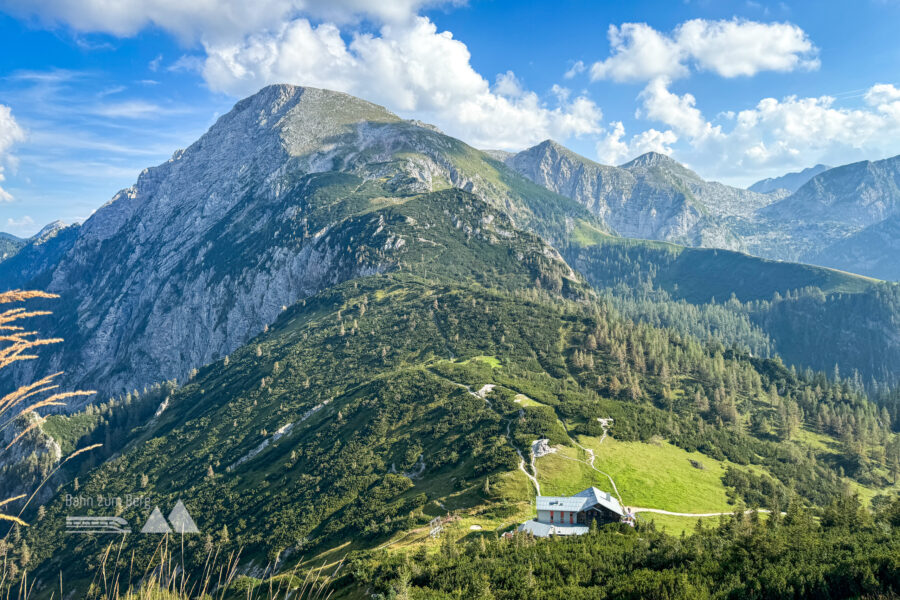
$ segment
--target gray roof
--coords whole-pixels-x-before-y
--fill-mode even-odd
[[[530,533],[537,537],[547,537],[551,535],[582,535],[588,533],[589,527],[582,525],[556,525],[541,523],[535,520],[529,520],[519,526],[518,530]]]
[[[580,497],[548,496],[537,496],[537,510],[570,511],[575,512],[581,510],[585,503],[585,499]]]
[[[537,511],[571,511],[576,512],[584,510],[598,504],[619,515],[624,515],[624,511],[617,499],[595,487],[590,487],[572,496],[537,496]]]

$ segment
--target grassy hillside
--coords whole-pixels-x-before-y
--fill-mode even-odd
[[[451,513],[457,516],[447,528],[461,537],[511,526],[528,514],[532,491],[516,455],[541,435],[562,446],[559,454],[537,459],[538,476],[550,490],[571,491],[592,479],[583,472],[554,474],[557,456],[578,456],[575,440],[588,448],[601,433],[595,417],[614,417],[613,438],[598,448],[598,467],[621,479],[628,502],[660,503],[665,510],[727,508],[727,489],[719,466],[728,460],[777,492],[763,499],[732,489],[734,496],[751,504],[782,503],[791,493],[813,507],[840,496],[843,485],[830,464],[807,452],[789,421],[782,442],[773,434],[748,435],[745,423],[771,413],[774,393],[789,418],[815,421],[816,410],[853,414],[865,464],[845,472],[878,485],[888,485],[884,467],[868,449],[889,439],[874,410],[848,390],[819,389],[771,363],[754,362],[619,319],[602,306],[574,302],[529,287],[507,290],[398,272],[350,281],[288,309],[264,334],[227,358],[204,368],[171,395],[167,409],[157,419],[110,443],[125,443],[122,451],[59,491],[42,520],[24,534],[41,577],[52,577],[61,568],[71,586],[88,585],[72,565],[97,565],[106,539],[64,535],[65,495],[148,496],[148,506],[124,507],[118,513],[138,527],[150,506],[170,507],[183,498],[204,534],[186,539],[187,554],[200,565],[205,542],[243,551],[244,560],[260,566],[280,556],[310,556],[340,546],[342,553],[398,542],[400,547],[421,544],[429,519]],[[133,549],[142,569],[151,562],[158,536],[134,535],[125,539],[126,554]],[[678,461],[696,455],[707,469],[649,463],[638,473],[646,458]],[[526,276],[525,268],[513,266],[509,277]],[[655,435],[672,443],[657,446]],[[477,395],[487,383],[497,387]]]

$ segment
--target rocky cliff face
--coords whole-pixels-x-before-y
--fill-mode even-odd
[[[880,278],[897,279],[897,269],[891,267],[896,261],[895,219],[900,213],[900,156],[883,160],[860,162],[830,169],[816,176],[791,195],[759,212],[758,238],[748,245],[751,251],[784,259],[797,260],[830,266]]]
[[[812,177],[794,193],[781,187],[764,194],[703,180],[700,176],[666,156],[651,152],[618,167],[599,165],[553,142],[547,141],[503,160],[507,164],[538,184],[580,202],[621,236],[670,241],[690,246],[721,248],[748,252],[762,257],[819,264],[880,278],[897,279],[894,235],[896,228],[893,219],[900,211],[900,157],[827,169],[814,176],[819,166],[783,180],[773,180],[772,185],[796,185],[804,177]],[[761,181],[757,189],[766,188]]]
[[[505,166],[432,128],[402,120],[381,107],[344,94],[278,84],[240,102],[195,143],[160,166],[144,170],[134,186],[121,191],[80,227],[58,230],[52,253],[45,242],[22,250],[23,265],[0,264],[0,280],[11,287],[32,286],[61,294],[54,318],[43,330],[66,339],[65,348],[17,373],[18,381],[49,369],[67,371],[67,383],[115,393],[164,379],[183,378],[190,369],[226,355],[274,320],[285,306],[343,280],[396,268],[401,241],[388,223],[362,217],[374,206],[389,205],[392,198],[452,187],[466,190],[552,237],[551,225],[538,211],[546,208],[550,194],[535,185],[531,194],[515,194],[509,185],[530,185]],[[576,217],[581,207],[559,196],[549,200],[571,204]],[[26,267],[14,277],[17,266]]]
[[[704,181],[700,176],[668,157],[657,153],[648,153],[618,167],[601,165],[574,153],[555,142],[549,140],[505,159],[506,163],[533,181],[579,202],[601,218],[612,229],[622,236],[672,241],[688,244],[741,249],[741,244],[728,227],[726,220],[731,217],[745,217],[778,198]]]
[[[767,208],[763,213],[766,217],[796,221],[836,222],[854,226],[865,227],[881,221],[900,211],[900,156],[879,161],[866,161],[833,168],[813,178],[789,197]]]
[[[809,262],[858,273],[865,273],[878,278],[893,281],[900,281],[900,213],[872,225],[834,243],[817,254],[810,254],[808,258]]]

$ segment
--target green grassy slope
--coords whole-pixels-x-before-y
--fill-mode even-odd
[[[691,505],[687,467],[669,475],[631,473],[654,446],[654,435],[673,440],[672,456],[702,450],[711,469],[696,476],[721,501],[725,485],[714,482],[716,460],[758,465],[782,496],[790,488],[815,505],[839,494],[843,486],[830,467],[801,451],[785,459],[777,441],[749,436],[733,426],[716,427],[713,412],[698,412],[689,396],[696,386],[711,394],[719,384],[743,403],[773,382],[786,391],[812,389],[780,369],[704,351],[698,344],[678,342],[657,331],[631,325],[608,313],[543,292],[491,289],[474,282],[439,280],[398,273],[350,281],[288,309],[264,334],[226,359],[204,368],[171,396],[169,407],[157,420],[127,436],[122,452],[81,476],[79,491],[67,484],[47,507],[47,516],[26,534],[43,577],[62,569],[70,586],[84,585],[73,565],[92,564],[105,547],[106,540],[64,535],[65,494],[120,496],[142,494],[165,511],[181,497],[204,532],[225,548],[243,547],[245,559],[261,565],[288,549],[295,555],[312,555],[334,547],[360,551],[419,533],[432,517],[454,511],[463,517],[453,529],[461,536],[472,535],[471,525],[500,529],[526,516],[533,491],[526,485],[515,454],[540,435],[571,449],[566,429],[586,443],[599,434],[595,416],[613,416],[615,440],[638,442],[617,461],[618,441],[598,465],[620,464],[617,473],[631,497],[676,510]],[[637,382],[639,396],[615,386],[612,378],[637,376],[640,360],[657,365],[665,357],[670,374],[656,374],[646,367]],[[151,556],[158,537],[134,534],[125,540],[125,554],[134,549],[139,562]],[[616,356],[622,338],[648,350],[620,365]],[[136,527],[146,519],[147,507],[125,508],[119,513]],[[202,555],[203,535],[186,539],[187,555]],[[718,383],[717,368],[740,373],[739,384]],[[573,489],[584,483],[565,474],[549,484]],[[484,400],[468,392],[488,383],[498,385]],[[589,335],[599,338],[585,364]],[[520,393],[533,400],[527,405],[514,401]],[[675,356],[694,357],[679,367]],[[708,498],[701,508],[722,505]],[[646,464],[647,471],[668,465]],[[549,459],[538,461],[539,474]],[[103,515],[103,508],[83,511]]]

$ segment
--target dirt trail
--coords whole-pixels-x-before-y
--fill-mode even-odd
[[[577,459],[573,459],[560,454],[564,458],[589,465],[594,470],[603,475],[608,479],[619,502],[624,506],[624,502],[612,477],[607,473],[599,469],[594,466],[595,459],[595,455],[594,451],[581,445],[569,436],[574,444],[586,452],[589,458],[588,462]],[[613,421],[609,418],[597,418],[598,422],[600,422],[603,433],[598,444],[602,444],[607,437],[609,424]]]
[[[516,452],[520,460],[518,467],[532,483],[536,490],[537,495],[541,495],[540,485],[536,477],[537,473],[532,455],[531,464],[534,474],[528,472],[524,455],[512,441],[510,434],[510,427],[513,420],[507,421],[506,434],[507,440]],[[485,401],[488,407],[493,408],[492,403],[487,399],[487,395],[494,389],[495,384],[484,384],[476,393],[471,386],[454,381],[439,374],[435,373],[439,376],[456,385],[463,388],[470,394]],[[519,410],[519,418],[524,417],[524,410]]]
[[[734,511],[726,512],[698,513],[687,513],[667,511],[660,509],[637,507],[627,507],[627,511],[633,513],[646,512],[673,516],[688,517],[713,517],[718,516],[733,515]],[[756,512],[767,514],[773,512],[767,509],[747,509],[744,514],[750,514]],[[787,513],[780,513],[783,515]]]
[[[537,471],[534,469],[534,475],[528,472],[525,466],[525,460],[522,453],[512,442],[510,435],[511,420],[507,421],[506,432],[506,436],[507,440],[516,452],[520,459],[518,467],[534,485],[538,496],[541,495],[540,485],[536,477]],[[520,409],[518,414],[519,418],[524,418],[524,410]],[[532,458],[532,468],[534,468],[534,463]]]

